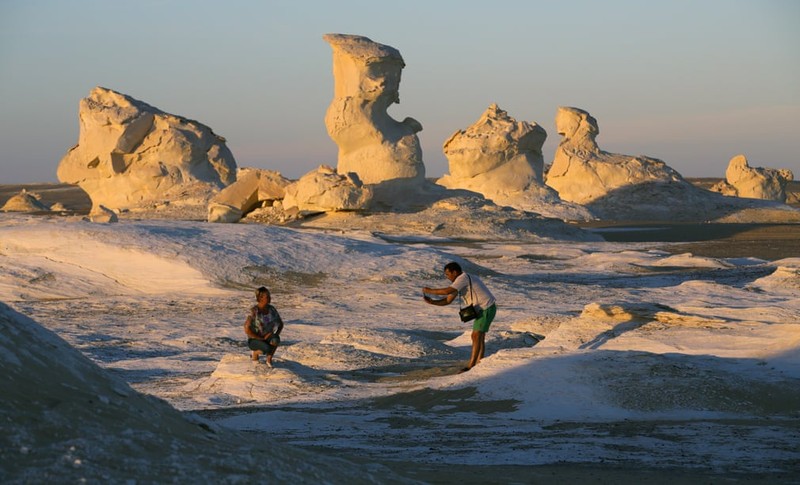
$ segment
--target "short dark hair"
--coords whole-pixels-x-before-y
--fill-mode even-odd
[[[445,271],[448,271],[455,272],[459,274],[463,272],[461,266],[456,262],[451,262],[447,264],[446,264],[444,268]]]
[[[263,294],[265,294],[271,297],[271,293],[270,292],[266,287],[262,286],[263,287],[259,287],[255,292],[257,298],[261,296]]]

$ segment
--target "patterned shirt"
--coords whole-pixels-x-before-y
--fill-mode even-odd
[[[268,305],[263,311],[256,305],[251,308],[249,320],[250,322],[250,329],[261,338],[268,334],[273,333],[278,330],[279,326],[283,323],[279,314],[275,307]]]

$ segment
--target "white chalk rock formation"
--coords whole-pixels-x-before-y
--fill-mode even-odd
[[[491,104],[473,125],[466,129],[455,132],[444,144],[443,149],[449,163],[449,174],[440,179],[439,183],[449,188],[465,188],[460,184],[467,184],[491,190],[523,191],[532,183],[543,184],[543,164],[542,147],[547,135],[545,130],[536,123],[518,122],[495,104]],[[489,187],[490,184],[503,187]]]
[[[726,195],[747,198],[770,200],[781,202],[787,202],[787,185],[795,178],[790,169],[778,169],[755,167],[750,167],[745,155],[737,155],[730,160],[726,173],[726,180],[715,185],[712,190]]]
[[[224,189],[212,198],[208,205],[208,222],[221,222],[225,223],[238,222],[244,215],[258,207],[265,202],[284,199],[285,189],[291,182],[279,173],[274,171],[254,169],[243,169],[239,173],[235,182]]]
[[[317,170],[307,173],[297,181],[287,186],[282,204],[285,211],[296,210],[305,214],[335,211],[354,211],[367,209],[372,199],[372,191],[369,186],[364,185],[355,173],[340,174],[330,166],[321,165]]]
[[[404,61],[397,49],[374,42],[366,37],[340,34],[327,34],[322,38],[331,45],[333,53],[334,97],[326,113],[325,122],[329,135],[339,147],[337,168],[339,173],[356,173],[363,184],[379,184],[383,182],[403,179],[410,184],[419,183],[424,180],[425,172],[420,144],[416,133],[422,130],[421,124],[410,117],[399,122],[390,117],[386,110],[394,103],[399,103],[399,87]]]
[[[95,205],[91,210],[89,216],[90,221],[96,223],[115,223],[119,221],[118,215],[112,210],[102,205]]]
[[[160,199],[167,193],[186,184],[204,183],[216,190],[234,182],[236,174],[236,163],[223,138],[214,134],[210,128],[198,122],[164,112],[145,103],[120,93],[97,86],[80,102],[79,111],[80,128],[78,144],[69,150],[59,164],[57,174],[60,181],[79,185],[91,198],[93,204],[114,208],[132,207]]]
[[[338,212],[321,215],[310,220],[309,225],[316,229],[367,231],[380,238],[393,243],[401,243],[433,241],[502,241],[506,240],[521,241],[551,241],[558,240],[581,241],[601,241],[602,237],[555,218],[547,218],[535,213],[497,205],[477,194],[453,191],[439,187],[439,201],[430,202],[424,210],[373,212],[362,214]],[[304,226],[302,220],[297,225]]]
[[[29,192],[25,189],[22,189],[20,193],[9,198],[0,210],[3,212],[26,212],[49,211],[50,209],[48,206],[41,202],[41,197],[35,193]]]
[[[449,162],[449,173],[437,180],[437,184],[452,189],[464,189],[479,193],[496,204],[510,206],[518,209],[536,212],[546,216],[572,220],[582,220],[593,219],[588,210],[575,204],[563,203],[555,190],[545,185],[543,181],[543,162],[542,147],[547,135],[545,130],[534,122],[517,121],[493,103],[471,127],[456,132],[444,143],[443,150]]]
[[[680,174],[660,160],[642,156],[633,156],[610,153],[600,150],[595,140],[599,132],[597,121],[586,111],[570,107],[559,107],[556,116],[556,129],[563,137],[556,151],[553,163],[547,174],[546,183],[557,191],[562,199],[581,204],[591,203],[609,195],[613,196],[613,192],[626,187],[649,183],[676,183],[687,184]]]
[[[656,221],[789,222],[800,220],[800,211],[774,201],[733,198],[696,187],[660,160],[642,156],[634,157],[601,151],[594,139],[599,132],[596,120],[586,112],[575,108],[561,107],[556,118],[557,131],[564,137],[557,149],[553,164],[546,176],[546,183],[557,190],[561,198],[586,205],[599,219],[623,221]]]

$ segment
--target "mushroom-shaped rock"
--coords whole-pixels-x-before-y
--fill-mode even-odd
[[[419,140],[416,133],[422,130],[421,124],[410,117],[399,122],[390,117],[386,110],[394,103],[399,103],[399,88],[402,70],[405,65],[399,51],[392,47],[380,44],[362,36],[339,34],[327,34],[322,37],[331,46],[333,53],[334,97],[326,113],[325,122],[329,134],[338,147],[338,172],[342,174],[352,172],[357,174],[363,184],[377,184],[398,179],[406,179],[409,184],[418,184],[424,181],[425,172]]]

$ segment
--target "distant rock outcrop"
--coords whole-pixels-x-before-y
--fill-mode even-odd
[[[633,156],[610,153],[600,150],[595,140],[599,132],[597,121],[586,111],[570,107],[559,107],[556,117],[556,129],[563,137],[556,151],[553,163],[546,177],[546,183],[557,191],[562,199],[581,204],[587,204],[602,198],[619,189],[639,184],[666,183],[688,184],[681,175],[660,160],[642,156]]]
[[[57,174],[60,181],[79,185],[91,197],[93,205],[103,205],[110,208],[125,208],[156,201],[186,184],[204,184],[216,190],[234,182],[236,174],[236,163],[223,138],[214,134],[210,128],[198,122],[164,112],[147,104],[120,93],[96,86],[87,98],[81,100],[79,109],[80,129],[78,144],[69,150],[59,164]]]
[[[561,201],[556,191],[544,185],[542,147],[547,135],[545,130],[535,122],[517,121],[493,103],[471,127],[456,132],[444,143],[443,150],[449,162],[449,172],[436,182],[440,185],[452,189],[464,189],[479,193],[497,204],[535,212],[547,216],[573,220],[583,220],[592,219],[591,213],[583,207]]]
[[[20,193],[9,198],[0,210],[3,212],[29,212],[48,211],[51,209],[41,201],[41,197],[35,193],[29,192],[25,189],[22,189]]]
[[[208,222],[237,222],[246,214],[264,203],[283,199],[285,195],[285,189],[291,182],[279,173],[274,171],[254,169],[242,169],[237,177],[237,181],[227,187],[209,201],[208,208]]]
[[[372,199],[372,192],[370,187],[363,185],[355,173],[339,174],[334,168],[322,165],[316,170],[306,174],[297,181],[285,187],[285,195],[282,204],[285,211],[297,210],[301,213],[314,213],[334,211],[353,211],[367,209]]]
[[[561,198],[584,205],[599,219],[622,221],[647,221],[794,222],[800,220],[800,211],[773,201],[733,198],[696,187],[660,160],[642,156],[633,157],[601,151],[595,140],[599,132],[596,120],[588,113],[580,109],[560,107],[556,117],[557,130],[564,137],[556,151],[553,164],[546,176],[546,183],[557,190]]]
[[[750,167],[745,155],[737,155],[730,160],[726,173],[726,180],[718,183],[711,190],[730,196],[787,202],[787,186],[795,177],[789,169],[778,169],[755,167]]]
[[[404,61],[397,49],[374,42],[366,37],[340,34],[327,34],[322,38],[332,46],[333,55],[334,97],[326,113],[325,122],[329,135],[339,147],[337,170],[342,174],[351,172],[356,173],[363,184],[375,184],[402,179],[411,184],[424,181],[425,173],[420,144],[416,133],[422,130],[421,124],[410,117],[399,122],[388,116],[387,109],[394,103],[399,103],[399,87]]]

